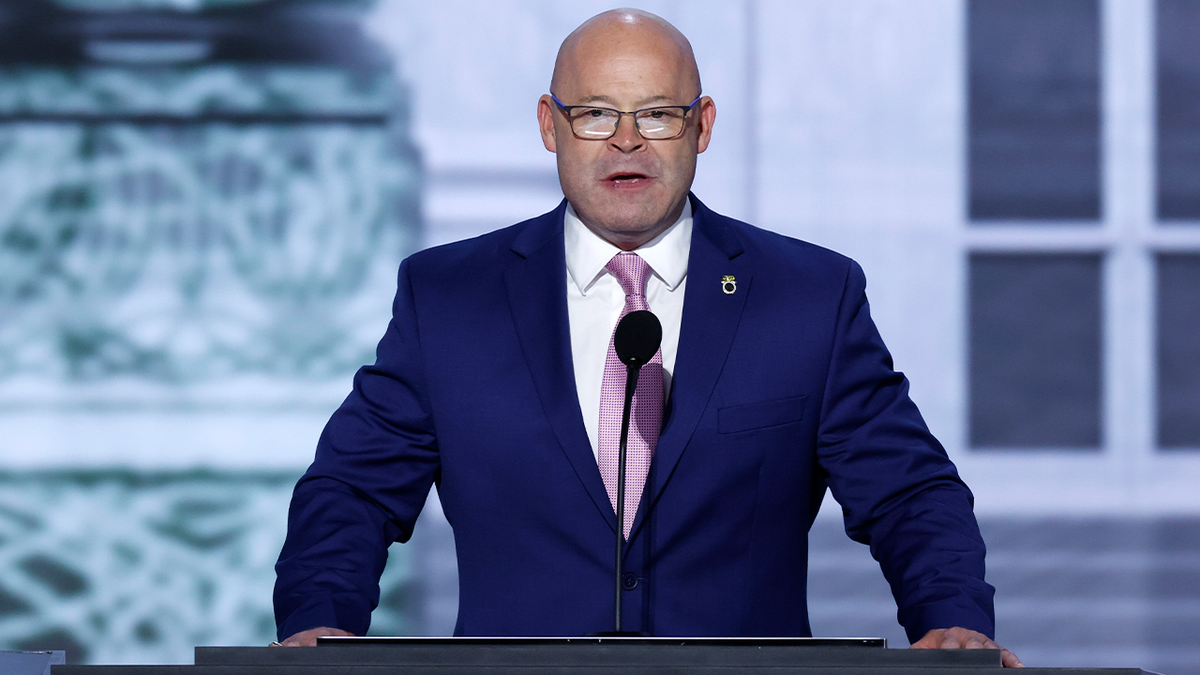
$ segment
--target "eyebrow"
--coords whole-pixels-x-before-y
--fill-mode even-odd
[[[605,103],[612,106],[616,105],[615,101],[610,97],[605,95],[592,95],[583,97],[579,102],[584,105],[599,103]],[[637,110],[653,104],[671,101],[671,97],[664,95],[656,95],[641,100],[636,106]]]

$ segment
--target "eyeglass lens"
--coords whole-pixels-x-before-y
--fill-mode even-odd
[[[685,111],[680,108],[658,108],[638,111],[634,114],[635,123],[641,136],[649,140],[674,138],[682,131],[685,119]],[[571,123],[573,131],[578,135],[585,138],[605,139],[614,135],[619,123],[620,113],[614,110],[603,108],[582,108],[572,111]]]

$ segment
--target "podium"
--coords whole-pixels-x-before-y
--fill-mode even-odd
[[[242,647],[196,647],[194,666],[54,666],[51,675],[268,675],[560,675],[919,675],[999,675],[1000,653],[994,650],[925,650],[887,649],[885,640],[875,638],[366,638],[320,638],[317,648]],[[1026,668],[1027,675],[1140,675],[1145,672],[1136,668]]]

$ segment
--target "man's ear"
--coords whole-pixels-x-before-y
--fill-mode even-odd
[[[539,99],[537,113],[540,132],[546,149],[551,152],[556,152],[556,137],[554,119],[554,102],[549,95],[544,95]]]
[[[698,123],[699,132],[697,142],[697,152],[701,153],[705,151],[709,144],[716,113],[715,104],[709,96],[703,97],[698,105],[699,108]]]

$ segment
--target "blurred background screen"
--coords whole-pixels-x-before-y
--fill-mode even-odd
[[[475,235],[546,212],[561,200],[553,156],[543,149],[534,119],[559,43],[577,24],[614,3],[547,0],[0,0],[0,649],[66,649],[69,663],[191,663],[194,645],[262,645],[274,639],[271,592],[291,488],[311,459],[318,435],[387,325],[398,263],[416,249]],[[989,552],[988,580],[997,587],[997,638],[1033,666],[1140,666],[1179,675],[1200,670],[1200,287],[1200,0],[649,0],[639,5],[674,22],[691,40],[718,114],[712,145],[700,159],[694,192],[717,211],[846,253],[863,264],[876,320],[928,421],[972,487]],[[837,506],[828,499],[811,533],[810,608],[816,635],[880,635],[906,646],[888,589],[867,549],[845,538]],[[453,539],[434,494],[410,544],[393,546],[372,633],[449,635],[458,602]]]

